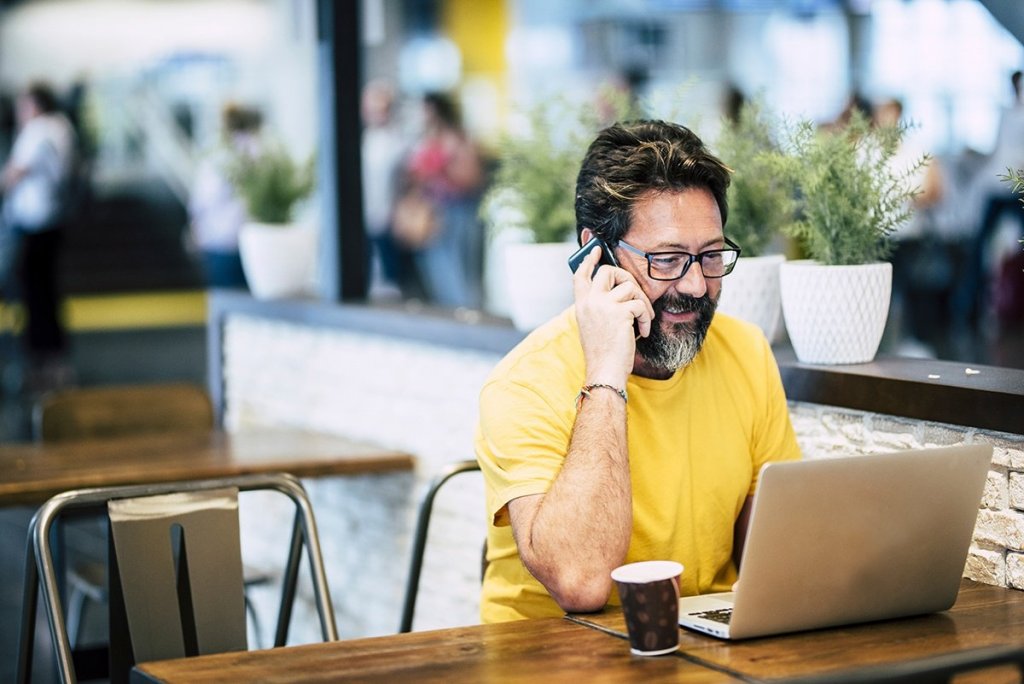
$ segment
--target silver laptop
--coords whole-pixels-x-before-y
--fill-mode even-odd
[[[680,598],[679,625],[726,639],[739,639],[941,611],[951,607],[956,599],[992,455],[990,445],[971,445],[832,459],[767,464],[762,470],[741,563],[740,581],[735,592]]]

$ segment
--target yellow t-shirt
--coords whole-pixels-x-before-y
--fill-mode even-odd
[[[768,342],[754,325],[716,313],[702,349],[692,363],[665,381],[631,375],[628,381],[627,429],[633,504],[633,532],[625,562],[656,559],[673,559],[684,564],[681,595],[728,590],[737,577],[732,557],[734,523],[747,496],[755,492],[757,475],[764,462],[800,458],[778,370]],[[485,477],[488,514],[488,566],[481,596],[481,616],[484,622],[562,615],[563,611],[521,563],[508,521],[507,503],[517,497],[547,492],[562,466],[576,414],[575,399],[584,380],[585,365],[573,307],[532,333],[499,363],[483,387],[475,449]],[[619,601],[613,592],[610,603]]]

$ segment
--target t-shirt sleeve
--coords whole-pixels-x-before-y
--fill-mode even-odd
[[[762,353],[765,396],[760,421],[754,436],[753,453],[754,457],[753,476],[748,494],[753,495],[757,487],[760,471],[764,464],[775,461],[800,460],[801,454],[791,420],[779,369],[767,340],[762,340],[761,349]]]
[[[507,380],[497,380],[486,384],[481,393],[480,421],[475,441],[476,453],[484,475],[487,510],[495,525],[508,525],[507,503],[517,497],[546,493],[559,472],[565,457],[571,431],[571,421],[564,406],[552,406],[552,401],[535,389]]]
[[[11,151],[10,162],[14,167],[24,169],[36,169],[42,162],[45,141],[41,135],[41,128],[30,123],[22,129],[21,134],[16,138]]]

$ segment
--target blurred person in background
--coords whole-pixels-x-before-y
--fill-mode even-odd
[[[222,127],[223,137],[220,147],[201,162],[188,202],[192,240],[201,253],[206,280],[210,287],[247,289],[238,246],[238,237],[242,227],[248,219],[245,206],[228,177],[227,170],[233,159],[240,153],[252,155],[259,149],[263,115],[255,108],[229,103],[222,109]]]
[[[980,328],[991,311],[987,305],[992,301],[991,287],[1003,291],[1003,297],[1007,296],[1006,288],[1024,289],[1024,283],[1006,282],[1002,275],[1004,259],[1016,256],[1015,244],[1009,256],[992,243],[1005,216],[1018,225],[1016,238],[1024,237],[1024,215],[1018,197],[1003,179],[1009,168],[1018,169],[1024,167],[1024,75],[1020,70],[1012,72],[1010,79],[1013,95],[1011,105],[1002,111],[994,150],[978,171],[969,190],[968,202],[976,201],[980,219],[970,241],[966,273],[958,293],[960,316],[967,323]],[[992,251],[1002,251],[993,258]],[[1024,298],[1024,290],[1018,295]]]
[[[955,281],[953,275],[954,260],[953,247],[947,244],[937,225],[935,213],[945,194],[942,168],[939,159],[928,154],[913,135],[916,126],[905,121],[903,102],[895,97],[881,101],[872,107],[872,123],[880,127],[904,127],[904,135],[890,165],[895,173],[906,174],[913,170],[912,183],[918,191],[912,201],[913,215],[892,234],[894,249],[891,259],[893,268],[892,314],[888,320],[889,333],[895,336],[899,354],[906,356],[934,357],[933,342],[949,315],[950,295]]]
[[[414,290],[415,273],[411,253],[397,245],[392,236],[392,218],[403,162],[408,152],[409,145],[395,119],[395,93],[390,84],[377,79],[367,84],[362,92],[361,111],[363,124],[362,143],[362,174],[366,231],[372,248],[371,293],[386,294],[388,289],[399,288],[403,294],[410,295],[410,290]]]
[[[65,115],[60,112],[57,96],[51,86],[42,82],[31,83],[17,96],[15,114],[17,130],[9,158],[0,175],[0,186],[4,194],[3,217],[10,240],[8,245],[17,296],[23,301],[27,320],[24,338],[28,354],[28,386],[31,391],[42,391],[71,382],[73,373],[67,361],[67,334],[61,321],[57,266],[65,230],[74,219],[74,202],[76,174],[76,141],[73,128]]]
[[[396,213],[396,239],[415,251],[416,264],[428,295],[433,302],[447,307],[471,307],[479,305],[479,282],[470,276],[475,272],[480,249],[482,229],[477,215],[484,174],[483,161],[475,143],[463,128],[458,110],[451,96],[439,93],[427,93],[423,99],[423,133],[414,146],[405,165],[406,191],[402,198],[418,197],[431,204],[434,214],[431,222],[424,222],[424,229],[414,236],[401,228],[402,222]]]

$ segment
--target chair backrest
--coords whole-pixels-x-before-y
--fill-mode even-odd
[[[133,659],[142,662],[247,649],[244,593],[238,513],[238,489],[225,489],[112,500],[107,502],[117,571],[111,574],[111,584],[118,582],[123,604]]]
[[[106,508],[110,517],[114,550],[111,571],[111,682],[127,681],[131,665],[144,660],[246,649],[245,619],[237,511],[237,492],[260,490],[275,491],[290,497],[297,508],[284,576],[276,646],[285,644],[297,584],[300,559],[304,545],[324,641],[332,641],[338,638],[312,507],[299,480],[287,474],[268,474],[179,483],[86,489],[63,493],[48,500],[34,515],[28,535],[33,549],[26,566],[18,682],[30,682],[37,590],[41,589],[62,682],[76,682],[51,542],[51,530],[63,514]],[[122,631],[128,634],[131,649],[120,647]]]
[[[434,477],[420,504],[414,536],[399,632],[403,633],[411,631],[413,621],[430,522],[434,500],[442,486],[452,478],[463,473],[480,471],[479,463],[473,459],[451,463]],[[486,541],[484,541],[481,563],[481,579],[486,569]]]
[[[190,383],[165,383],[146,385],[119,385],[63,389],[44,395],[33,409],[33,432],[36,439],[48,442],[71,439],[190,430],[208,430],[214,425],[214,415],[211,401],[206,391],[201,386]]]

